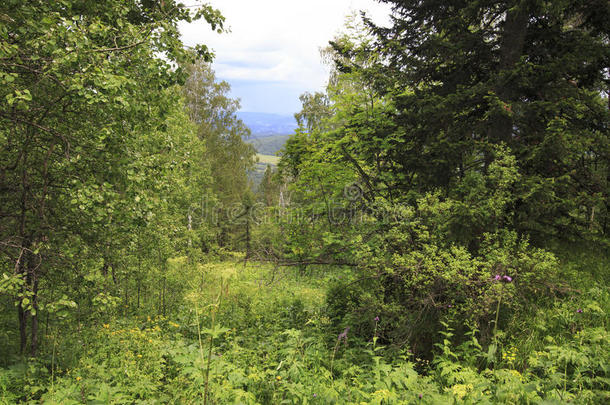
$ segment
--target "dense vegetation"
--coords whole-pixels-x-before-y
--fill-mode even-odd
[[[228,84],[217,81],[208,63],[213,56],[207,48],[186,49],[180,41],[176,24],[201,18],[214,30],[223,31],[224,18],[212,7],[191,8],[170,0],[44,1],[7,0],[0,5],[0,272],[0,403],[379,403],[609,403],[610,220],[609,4],[604,0],[414,1],[384,0],[394,8],[390,27],[379,27],[367,19],[354,18],[322,54],[332,67],[327,91],[300,96],[304,108],[295,117],[300,126],[285,144],[277,170],[268,165],[255,194],[247,178],[257,161],[244,124],[237,118],[238,102],[228,97]]]

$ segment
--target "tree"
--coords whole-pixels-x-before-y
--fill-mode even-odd
[[[40,0],[31,1],[9,0],[0,5],[0,186],[2,190],[0,214],[0,248],[3,264],[11,264],[13,270],[6,291],[17,297],[21,352],[25,353],[28,340],[27,326],[30,322],[29,352],[34,356],[38,345],[39,288],[44,280],[55,280],[87,261],[90,265],[113,249],[114,243],[151,219],[155,202],[143,200],[139,186],[144,182],[144,165],[165,153],[164,131],[174,98],[165,90],[184,80],[184,70],[172,66],[194,59],[194,55],[183,48],[177,28],[177,23],[203,17],[214,29],[221,29],[223,20],[218,12],[206,5],[193,14],[185,6],[174,1],[122,1],[87,2],[67,0],[49,2]],[[208,59],[212,56],[205,47],[198,47],[195,54]]]
[[[249,192],[248,171],[253,168],[255,152],[253,146],[243,141],[250,135],[249,129],[235,114],[239,107],[239,101],[229,97],[230,85],[226,82],[216,80],[215,75],[209,64],[201,61],[187,66],[188,78],[184,87],[184,92],[190,117],[197,126],[198,137],[206,144],[206,160],[210,163],[213,182],[212,191],[215,200],[205,201],[205,207],[208,212],[203,214],[215,217],[218,234],[217,241],[221,246],[228,243],[228,234],[235,216],[240,214],[245,194]],[[203,199],[211,197],[202,195]]]
[[[299,96],[299,98],[302,104],[302,110],[294,115],[299,126],[306,129],[310,132],[316,130],[320,130],[323,123],[333,114],[329,107],[330,101],[327,95],[321,92],[312,93],[307,92]]]
[[[550,291],[547,281],[556,277],[554,255],[529,245],[529,235],[536,236],[535,242],[547,242],[550,235],[586,234],[603,237],[608,197],[608,109],[602,95],[607,87],[608,33],[591,3],[515,1],[496,2],[476,1],[439,2],[431,1],[385,1],[394,5],[392,25],[385,29],[365,20],[370,32],[337,37],[326,54],[336,60],[327,92],[331,116],[309,129],[302,128],[287,142],[280,166],[292,183],[294,208],[308,214],[308,221],[295,222],[285,239],[285,251],[294,253],[300,263],[319,262],[348,265],[355,270],[351,281],[339,282],[328,294],[329,314],[337,328],[350,324],[354,333],[370,336],[370,324],[360,321],[381,314],[397,326],[385,329],[383,338],[393,343],[408,342],[424,355],[430,355],[440,320],[447,319],[448,307],[456,327],[472,325],[481,331],[482,340],[491,338],[489,302],[498,301],[498,287],[493,281],[500,271],[512,279],[510,309],[520,311]],[[330,220],[338,212],[352,213],[350,222]],[[305,118],[312,109],[307,106],[301,114]]]
[[[605,1],[580,1],[540,2],[527,0],[487,1],[383,1],[393,6],[392,25],[387,28],[375,26],[369,19],[367,23],[375,38],[375,43],[367,49],[335,44],[339,71],[356,72],[369,79],[380,96],[391,101],[392,107],[386,114],[390,124],[385,135],[374,129],[366,139],[383,138],[385,142],[377,148],[359,150],[363,160],[373,160],[373,154],[381,153],[394,178],[392,187],[402,191],[442,189],[447,196],[470,171],[486,172],[493,157],[493,145],[504,144],[514,153],[524,177],[516,190],[514,227],[524,233],[565,235],[590,228],[598,233],[607,231],[598,213],[608,213],[609,114],[607,101],[601,96],[608,91],[609,34],[606,22],[610,16],[610,5]],[[360,62],[362,51],[371,55],[366,61],[376,61],[368,66]],[[362,131],[362,121],[352,121],[351,128]]]

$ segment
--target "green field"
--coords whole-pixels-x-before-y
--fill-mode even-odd
[[[258,153],[257,155],[256,155],[259,162],[265,164],[265,165],[269,164],[275,166],[279,165],[280,157],[276,156],[266,155]]]

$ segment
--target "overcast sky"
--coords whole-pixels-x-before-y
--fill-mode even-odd
[[[388,8],[372,0],[209,0],[210,4],[222,12],[230,29],[230,33],[216,34],[203,21],[181,25],[181,32],[186,45],[192,46],[198,43],[206,44],[214,50],[216,57],[213,65],[218,78],[228,81],[232,87],[232,96],[241,99],[242,111],[291,114],[300,110],[299,95],[306,91],[322,90],[326,82],[329,70],[320,62],[319,48],[325,46],[344,25],[346,16],[356,10],[367,10],[376,21],[385,21]]]

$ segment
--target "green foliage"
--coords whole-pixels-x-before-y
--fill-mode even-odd
[[[171,1],[6,1],[0,5],[0,332],[0,403],[263,403],[323,404],[492,403],[605,403],[610,401],[608,311],[608,110],[601,92],[607,91],[607,3],[511,1],[489,2],[385,1],[394,6],[391,26],[384,30],[352,17],[346,29],[321,55],[334,63],[326,93],[303,94],[298,130],[285,143],[277,171],[268,165],[256,197],[249,188],[248,172],[254,168],[254,147],[244,141],[250,132],[235,115],[240,103],[228,97],[229,84],[217,81],[208,63],[212,55],[204,45],[187,52],[180,40],[177,24],[203,18],[215,31],[223,31],[224,18],[207,4],[196,9]],[[577,235],[584,243],[566,245],[565,240]]]
[[[596,288],[579,297],[555,301],[540,309],[530,324],[535,325],[533,342],[524,345],[521,340],[529,335],[502,333],[494,362],[487,363],[488,354],[477,330],[462,333],[443,323],[432,361],[419,358],[411,351],[381,345],[384,329],[394,321],[390,318],[368,319],[371,328],[368,336],[356,337],[353,330],[335,329],[324,308],[325,287],[337,276],[330,274],[299,276],[294,272],[256,264],[245,266],[236,261],[181,268],[189,282],[183,293],[186,305],[171,318],[160,316],[113,316],[109,321],[86,327],[71,325],[79,333],[68,333],[69,325],[62,327],[64,333],[58,340],[55,364],[47,356],[0,370],[0,401],[7,403],[83,403],[204,402],[206,373],[209,367],[208,403],[339,403],[343,404],[468,403],[544,403],[555,402],[602,403],[608,400],[607,372],[609,339],[606,322],[610,302],[607,288]]]
[[[487,360],[492,364],[501,330],[533,307],[570,289],[558,271],[559,261],[551,251],[542,249],[553,235],[565,239],[577,234],[607,245],[604,212],[608,197],[606,170],[608,112],[600,92],[606,88],[603,63],[608,47],[598,19],[592,17],[595,6],[568,1],[556,6],[532,2],[480,2],[443,4],[433,1],[386,2],[395,6],[390,27],[383,29],[364,19],[364,26],[349,20],[346,34],[339,35],[322,55],[334,62],[326,94],[305,94],[297,132],[286,142],[279,168],[292,194],[286,221],[278,223],[283,237],[275,250],[283,260],[306,267],[309,262],[346,265],[354,269],[350,276],[332,286],[328,298],[329,315],[337,327],[349,325],[359,337],[371,334],[370,319],[377,315],[393,321],[379,332],[384,343],[412,348],[419,356],[431,358],[441,321],[448,321],[462,336],[471,326],[480,331],[482,342],[492,344]],[[558,46],[557,36],[569,42],[565,47]]]
[[[367,109],[361,104],[352,104],[356,110],[348,115],[344,129],[361,134],[362,139],[353,145],[355,157],[366,161],[381,160],[385,166],[383,172],[391,171],[389,187],[407,193],[413,189],[429,191],[433,187],[451,193],[459,181],[473,173],[488,173],[494,146],[504,143],[517,160],[522,178],[510,192],[516,197],[512,227],[519,231],[536,235],[606,234],[605,216],[608,198],[608,102],[601,95],[608,92],[606,65],[608,54],[607,31],[602,21],[610,15],[610,8],[605,1],[582,2],[578,1],[544,2],[507,0],[493,3],[481,1],[443,3],[435,1],[386,1],[394,8],[391,26],[382,29],[367,20],[372,39],[354,37],[334,41],[337,69],[375,89],[375,99],[392,105],[387,114],[361,120],[358,113]],[[376,124],[382,117],[386,120],[385,131]],[[374,179],[385,174],[376,170]]]
[[[245,207],[242,203],[249,191],[248,173],[255,165],[255,151],[253,146],[244,140],[250,136],[250,131],[241,120],[237,118],[236,113],[239,108],[239,101],[227,96],[231,86],[226,82],[216,80],[215,75],[209,64],[199,61],[186,67],[188,78],[183,89],[190,118],[197,126],[197,135],[205,143],[205,151],[202,157],[210,168],[212,181],[210,193],[200,193],[198,205],[191,206],[189,215],[193,216],[197,211],[200,222],[215,230],[215,239],[203,243],[202,250],[208,252],[217,246],[221,248],[242,246],[239,243],[243,221],[237,221],[243,217]]]

